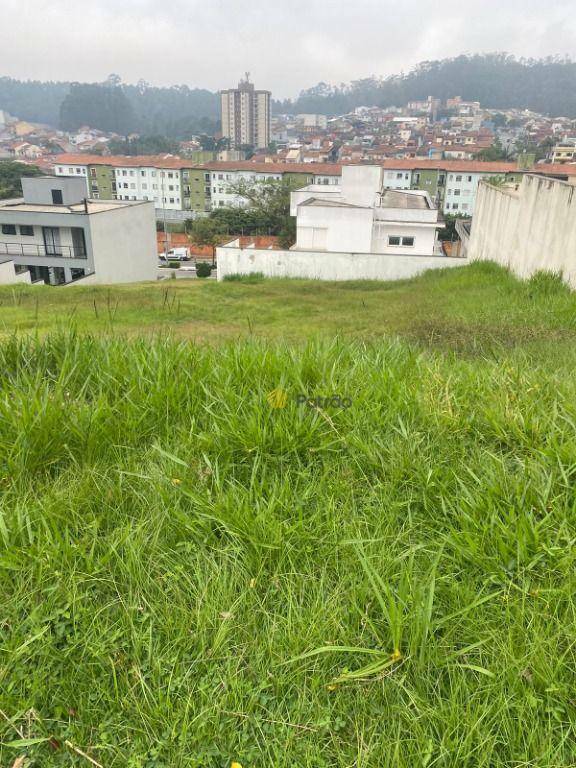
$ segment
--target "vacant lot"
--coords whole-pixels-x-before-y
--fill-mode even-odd
[[[100,765],[110,768],[218,768],[231,765],[321,768],[442,766],[452,768],[573,765],[576,730],[575,578],[576,380],[573,374],[574,297],[550,277],[520,284],[500,270],[479,267],[396,284],[237,283],[152,286],[114,290],[3,290],[0,294],[4,339],[0,344],[0,763],[10,767],[19,756],[43,768]],[[300,404],[299,396],[350,398],[351,403]],[[183,335],[212,342],[192,345]]]
[[[311,281],[259,280],[241,282],[175,281],[110,288],[73,286],[68,288],[35,287],[0,288],[0,334],[6,336],[18,332],[39,333],[74,328],[80,331],[134,335],[170,334],[209,343],[250,338],[299,341],[322,337],[372,341],[395,333],[417,341],[475,354],[495,344],[507,347],[543,342],[576,340],[576,298],[555,280],[538,277],[528,283],[520,283],[502,269],[485,263],[469,267],[428,273],[416,280],[393,282],[324,283]]]

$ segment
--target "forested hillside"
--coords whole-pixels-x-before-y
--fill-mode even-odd
[[[495,108],[518,107],[556,116],[576,117],[576,63],[566,59],[519,60],[505,54],[467,56],[422,63],[409,73],[382,78],[372,77],[337,86],[321,83],[301,93],[296,101],[276,101],[273,106],[277,112],[310,112],[328,114],[342,114],[362,105],[401,106],[412,100],[423,99],[430,95],[441,98],[458,95],[467,100],[477,100],[487,107]],[[90,84],[59,82],[20,81],[0,76],[0,107],[23,119],[74,129],[84,124],[125,134],[134,132],[144,135],[163,135],[180,139],[196,132],[212,133],[218,128],[219,108],[218,94],[208,90],[181,85],[169,87],[152,87],[143,80],[135,85],[123,84],[118,76],[112,74],[104,83]]]
[[[219,103],[217,94],[204,89],[192,89],[184,85],[160,88],[151,86],[142,80],[136,85],[122,84],[119,77],[112,75],[103,83],[90,84],[55,82],[20,81],[5,77],[0,79],[0,108],[23,119],[47,124],[72,130],[84,125],[125,134],[134,132],[144,135],[163,135],[184,139],[194,132],[214,132],[218,127]]]
[[[285,111],[308,112],[327,114],[343,114],[359,106],[404,106],[408,101],[424,99],[429,95],[444,99],[458,94],[466,100],[480,101],[482,105],[491,108],[524,108],[554,116],[576,117],[576,63],[566,59],[519,60],[505,54],[486,55],[462,56],[439,61],[423,62],[409,73],[385,78],[372,77],[337,86],[321,83],[310,89],[302,92],[296,103],[286,102],[279,106]]]

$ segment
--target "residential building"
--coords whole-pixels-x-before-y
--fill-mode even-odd
[[[333,280],[362,279],[398,279],[413,276],[429,269],[463,265],[467,260],[444,256],[436,233],[443,223],[431,198],[426,192],[411,190],[392,190],[386,187],[383,169],[379,166],[344,166],[340,185],[311,185],[293,192],[291,198],[291,214],[296,217],[297,242],[290,250],[261,248],[250,242],[247,247],[238,239],[217,249],[218,279],[223,279],[229,275],[260,272],[266,276],[298,277]]]
[[[576,163],[576,138],[566,140],[559,144],[553,147],[551,154],[551,159],[552,163]]]
[[[231,187],[240,180],[256,181],[286,179],[296,186],[315,184],[339,185],[344,163],[275,162],[272,156],[262,160],[197,163],[186,159],[169,156],[154,157],[148,156],[132,157],[68,154],[56,156],[52,161],[56,176],[72,176],[85,180],[87,196],[93,199],[150,200],[155,204],[157,218],[181,220],[204,214],[215,208],[231,205],[245,205],[247,200],[232,193]],[[384,187],[397,190],[421,190],[426,191],[444,214],[473,215],[477,189],[481,180],[495,177],[517,184],[527,172],[550,176],[563,180],[576,179],[576,164],[539,164],[526,167],[523,162],[489,162],[421,157],[381,157],[385,153],[375,152],[372,163],[384,169]]]
[[[342,170],[342,185],[327,188],[316,184],[310,185],[292,193],[291,212],[297,219],[297,240],[294,250],[325,250],[334,252],[416,254],[423,256],[439,254],[439,245],[436,241],[436,230],[442,226],[437,209],[427,192],[412,190],[392,190],[386,187],[383,169],[379,166],[345,166]]]
[[[236,89],[225,90],[221,92],[221,106],[222,132],[224,136],[230,140],[231,148],[237,148],[247,144],[257,149],[267,148],[270,144],[271,112],[270,108],[271,98],[271,91],[257,90],[249,80],[249,74],[246,72],[246,78],[240,82]]]
[[[91,200],[86,197],[86,183],[84,178],[60,178],[49,176],[22,179],[23,199],[0,201],[0,258],[4,263],[0,275],[0,282],[7,271],[6,264],[11,261],[16,278],[28,271],[30,281],[58,285],[73,283],[81,280],[83,284],[112,284],[156,279],[157,261],[154,207],[151,202],[135,201]]]

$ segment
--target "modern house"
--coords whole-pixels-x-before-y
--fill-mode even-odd
[[[392,190],[385,187],[383,169],[379,166],[345,166],[342,170],[341,186],[310,185],[291,194],[291,213],[297,219],[297,240],[294,250],[343,251],[363,253],[430,256],[442,254],[436,235],[443,223],[428,193],[416,190]]]
[[[156,238],[154,207],[152,202],[92,200],[87,198],[85,179],[79,178],[36,177],[22,179],[23,199],[0,201],[0,259],[3,263],[0,272],[0,282],[40,281],[52,285],[70,284],[81,280],[82,284],[106,284],[155,280],[157,267]]]
[[[429,194],[419,190],[391,190],[386,187],[383,169],[379,166],[343,166],[341,185],[310,185],[293,192],[291,198],[291,214],[296,217],[297,237],[295,245],[289,250],[264,249],[235,240],[217,249],[218,280],[223,280],[230,275],[260,273],[270,277],[289,277],[331,280],[371,279],[390,280],[411,277],[430,269],[465,265],[466,260],[444,256],[436,235],[443,222]]]

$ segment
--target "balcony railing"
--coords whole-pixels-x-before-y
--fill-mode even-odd
[[[79,249],[68,245],[48,246],[37,244],[11,243],[0,243],[0,256],[10,256],[19,258],[36,257],[55,258],[86,259],[87,257],[86,249]]]

